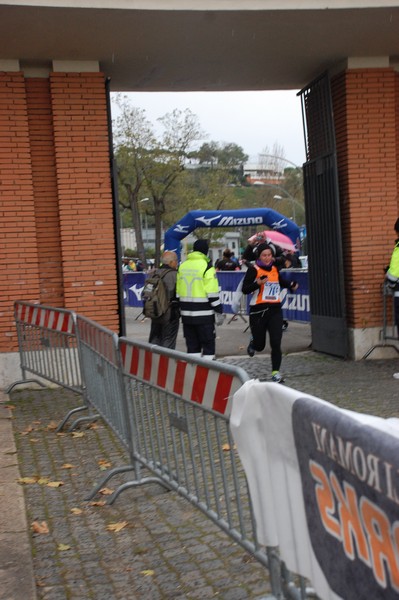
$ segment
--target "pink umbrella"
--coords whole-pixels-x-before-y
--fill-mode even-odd
[[[265,241],[270,241],[278,246],[284,250],[289,250],[296,253],[296,248],[291,239],[286,235],[274,230],[266,230],[253,236],[248,240],[250,243],[261,237],[265,237]]]

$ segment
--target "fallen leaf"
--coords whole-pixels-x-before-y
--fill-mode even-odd
[[[67,463],[66,463],[61,466],[62,469],[71,469],[75,468],[75,466],[71,464]]]
[[[105,506],[106,504],[107,503],[103,500],[99,501],[94,501],[89,503],[90,506]]]
[[[72,432],[72,437],[76,438],[80,438],[84,437],[85,433],[83,432]]]
[[[38,481],[38,477],[22,477],[17,480],[18,483],[23,484],[32,484],[37,482]]]
[[[155,571],[151,570],[144,570],[139,573],[143,574],[145,576],[153,576],[155,573]]]
[[[3,405],[7,408],[11,410],[13,410],[17,407],[15,405],[7,404],[5,405]]]
[[[37,483],[40,485],[46,485],[48,484],[50,480],[49,479],[44,477],[41,477],[37,479]]]
[[[95,430],[101,427],[97,422],[94,422],[89,425],[88,424],[88,429],[92,429]]]
[[[112,463],[106,460],[102,459],[98,460],[98,462],[100,469],[101,470],[105,470],[111,467],[112,465]]]
[[[227,443],[222,445],[222,449],[223,451],[227,451],[231,450],[231,446]],[[234,449],[236,449],[236,445],[234,443],[233,448]]]
[[[47,487],[55,488],[62,487],[60,486],[64,485],[62,481],[51,481],[47,483]]]
[[[78,508],[72,508],[70,511],[72,514],[79,515],[83,513],[83,510]]]
[[[59,551],[66,551],[71,549],[71,546],[69,545],[60,543],[57,547]]]
[[[30,437],[29,442],[34,443],[40,442],[39,441],[39,439],[35,438],[31,438]]]
[[[33,431],[34,429],[31,425],[27,427],[24,431],[20,432],[20,435],[23,436],[27,435]]]
[[[126,521],[121,521],[123,522],[118,522],[109,524],[106,528],[109,531],[118,532],[120,531],[128,525],[128,522]]]
[[[40,521],[36,521],[32,522],[31,527],[33,532],[39,534],[48,534],[49,532],[48,526],[46,522],[45,521],[39,522]]]
[[[47,425],[46,430],[51,431],[53,431],[57,429],[58,427],[58,423],[54,421],[49,421],[51,422]]]
[[[99,490],[99,492],[100,494],[105,495],[109,495],[113,494],[114,490],[105,487]]]

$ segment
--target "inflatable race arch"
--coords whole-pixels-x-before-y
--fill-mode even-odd
[[[281,232],[288,236],[299,251],[300,247],[300,229],[295,223],[283,215],[270,208],[254,208],[252,209],[222,210],[218,211],[210,210],[200,210],[190,211],[179,221],[165,232],[164,243],[164,250],[175,250],[180,260],[181,246],[181,240],[197,228],[233,227],[252,226],[258,230],[263,224],[267,226],[271,229]]]

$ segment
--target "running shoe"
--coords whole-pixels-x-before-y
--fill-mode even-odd
[[[247,348],[247,353],[249,357],[253,357],[255,355],[255,351],[252,344],[252,340],[251,340]]]
[[[284,381],[283,376],[280,374],[281,373],[277,371],[272,374],[272,379],[271,377],[272,382],[281,383]]]

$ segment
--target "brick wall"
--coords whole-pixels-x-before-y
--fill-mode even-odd
[[[55,152],[62,254],[62,266],[64,281],[64,298],[65,308],[74,310],[93,319],[106,326],[116,330],[118,325],[117,279],[113,224],[105,87],[103,75],[98,73],[53,73],[50,79],[54,133]]]
[[[63,281],[58,200],[54,148],[53,125],[51,105],[50,87],[48,79],[26,79],[26,89],[32,173],[36,222],[36,234],[38,253],[38,263],[40,287],[40,303],[56,307],[64,307]]]
[[[0,249],[0,352],[11,352],[17,350],[17,342],[13,314],[13,304],[16,299],[38,302],[39,295],[38,251],[37,247],[34,199],[26,99],[24,79],[22,73],[8,73],[0,72],[0,220],[1,226]]]
[[[0,216],[2,225],[0,264],[0,353],[18,350],[13,315],[14,300],[37,302],[77,311],[116,331],[118,326],[117,278],[114,239],[112,198],[109,161],[108,130],[104,76],[99,73],[53,73],[50,78],[24,79],[23,73],[0,73]]]
[[[398,192],[398,135],[397,131],[398,91],[398,75],[391,69],[361,69],[347,71],[333,80],[333,97],[340,193],[348,325],[355,328],[382,326],[382,305],[381,286],[384,276],[383,268],[389,261],[395,239],[393,226],[398,214],[397,196]]]

